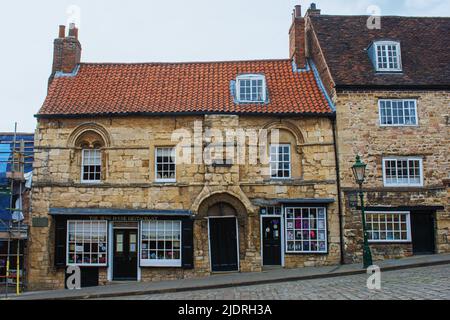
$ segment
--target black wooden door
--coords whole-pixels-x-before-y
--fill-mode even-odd
[[[269,217],[271,218],[263,218],[262,221],[263,250],[263,265],[270,266],[274,266],[281,265],[281,218]]]
[[[417,213],[412,213],[411,216],[412,241],[413,243],[413,254],[435,254],[435,236],[434,219],[433,214],[429,213],[423,213],[419,212]]]
[[[215,272],[238,271],[238,247],[236,222],[236,218],[211,218],[209,221],[210,243],[211,259],[212,271]]]
[[[132,281],[137,280],[137,265],[138,253],[137,230],[127,229],[115,229],[114,232],[114,245],[113,268],[113,276],[114,280],[127,280]]]

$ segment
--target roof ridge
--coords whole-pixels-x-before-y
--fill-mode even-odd
[[[197,61],[175,62],[81,62],[80,65],[86,65],[99,66],[106,65],[104,66],[117,65],[126,65],[130,66],[135,65],[183,65],[194,64],[192,65],[199,64],[213,64],[236,63],[241,63],[264,62],[291,62],[291,59],[285,58],[278,59],[266,59],[244,60],[229,60],[207,61]]]
[[[381,18],[395,18],[410,19],[408,18],[415,19],[450,19],[450,16],[411,16],[391,15],[382,15]],[[352,17],[359,17],[357,18],[364,17],[368,17],[372,16],[367,14],[355,15],[350,15],[352,14],[344,15],[332,15],[322,14],[319,16],[313,16],[312,18],[314,19],[324,17],[343,17],[347,18]]]

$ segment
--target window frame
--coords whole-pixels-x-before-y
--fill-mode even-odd
[[[379,117],[379,121],[380,127],[418,127],[419,125],[419,119],[417,109],[417,99],[379,99],[378,104]],[[382,121],[382,114],[381,110],[382,106],[382,102],[391,102],[391,108],[392,106],[392,102],[401,102],[403,109],[405,106],[405,102],[414,102],[415,122],[417,123],[413,124],[383,124]],[[403,119],[405,119],[404,113],[404,108],[403,110]],[[393,118],[393,115],[390,116]]]
[[[375,43],[374,41],[374,45],[375,55],[374,53],[376,71],[379,72],[402,72],[403,70],[402,63],[401,46],[400,42],[396,41],[376,41]],[[399,68],[381,68],[379,65],[379,59],[378,48],[379,46],[383,46],[387,51],[387,46],[396,46],[397,53],[398,67]],[[388,66],[389,65],[389,61],[387,61]]]
[[[386,240],[381,239],[375,240],[368,238],[368,242],[371,243],[411,243],[412,241],[411,219],[411,215],[410,211],[367,211],[366,214],[366,224],[367,226],[372,225],[367,222],[368,221],[367,216],[370,215],[376,214],[381,215],[406,215],[406,226],[407,230],[405,230],[407,235],[407,239],[396,240],[384,239]],[[368,234],[373,233],[373,230],[367,227]],[[377,231],[380,232],[388,232],[386,228],[384,231]],[[402,231],[402,229],[399,229],[400,234]]]
[[[297,207],[284,207],[284,228],[283,232],[285,233],[284,241],[285,249],[285,254],[328,254],[329,247],[328,230],[328,211],[327,207],[323,206],[313,207],[315,206],[301,206]],[[316,227],[318,228],[312,229],[310,227],[307,229],[309,233],[312,230],[323,231],[325,235],[325,240],[320,240],[318,235],[317,235],[316,243],[324,242],[325,246],[324,250],[305,251],[302,245],[302,250],[295,250],[295,244],[298,240],[295,239],[295,232],[299,231],[304,231],[303,227],[299,229],[295,227],[295,210],[294,213],[294,218],[289,220],[294,220],[294,228],[289,228],[288,215],[288,210],[294,210],[297,209],[306,209],[310,210],[312,209],[316,209],[318,214],[318,210],[320,209],[324,210],[324,219],[319,219],[318,215],[315,220],[324,220],[324,228],[319,228],[317,224]],[[293,230],[294,234],[294,240],[290,239],[287,232]],[[289,250],[289,246],[288,243],[294,241],[294,250]],[[299,241],[303,243],[305,241],[301,240]]]
[[[109,260],[109,238],[108,240],[109,232],[109,225],[107,220],[67,220],[66,225],[67,230],[66,231],[66,265],[69,266],[102,267],[107,267]],[[105,257],[105,263],[95,263],[97,264],[89,263],[90,264],[84,263],[69,263],[70,247],[70,234],[69,236],[70,226],[69,228],[70,223],[87,223],[85,222],[94,223],[100,223],[105,224],[105,234],[106,238],[105,242],[106,250],[104,253]],[[75,254],[78,251],[74,250]],[[84,244],[84,238],[83,240],[83,246]],[[83,255],[84,253],[84,247],[83,249]],[[92,255],[92,250],[90,254]],[[75,245],[76,247],[76,240]]]
[[[98,184],[102,182],[102,150],[99,148],[83,148],[81,151],[81,183],[86,184]],[[84,179],[85,167],[85,157],[84,155],[86,151],[92,152],[93,151],[98,151],[100,156],[100,166],[99,164],[100,169],[99,174],[100,172],[100,179],[98,180],[88,180]]]
[[[383,181],[385,187],[423,187],[424,183],[424,179],[423,158],[419,157],[383,157],[382,159]],[[389,161],[406,161],[404,160],[408,161],[408,180],[410,180],[409,171],[409,161],[419,161],[420,177],[420,183],[397,183],[395,184],[391,183],[387,183],[386,168],[386,162]],[[397,178],[398,180],[398,175]]]
[[[239,103],[256,104],[265,103],[267,100],[267,90],[266,79],[264,75],[260,74],[243,74],[236,77],[236,99]],[[241,100],[241,87],[240,82],[246,80],[250,80],[250,82],[253,80],[262,80],[262,100]],[[252,95],[252,92],[249,94]],[[252,88],[252,86],[249,87]]]
[[[140,267],[164,267],[183,268],[183,221],[174,219],[175,220],[156,220],[140,221],[139,254],[139,263]],[[179,232],[180,230],[180,238],[179,243],[180,241],[179,255],[180,253],[179,259],[174,259],[170,260],[166,259],[142,259],[142,253],[143,249],[144,223],[150,224],[152,222],[156,222],[158,227],[158,222],[175,222],[179,223],[180,227]],[[158,229],[157,228],[155,231],[158,236]],[[144,250],[152,251],[149,248]],[[158,237],[157,237],[155,242],[158,242]],[[174,242],[173,238],[171,241]]]
[[[176,151],[176,147],[168,146],[159,146],[154,148],[154,162],[155,178],[155,182],[160,183],[172,183],[177,181],[177,170]],[[174,167],[175,165],[174,174],[174,178],[172,179],[159,179],[158,176],[158,150],[161,149],[172,149],[174,153]]]
[[[270,144],[269,147],[269,162],[270,178],[273,180],[288,180],[292,179],[292,151],[291,144],[286,144],[280,143],[278,144]],[[271,150],[273,146],[277,146],[278,150],[277,155],[279,155],[279,148],[282,147],[286,147],[286,145],[289,149],[289,176],[287,177],[273,177],[272,170],[272,165],[271,154],[272,156]],[[275,163],[280,163],[278,159]],[[285,161],[281,162],[285,164]]]

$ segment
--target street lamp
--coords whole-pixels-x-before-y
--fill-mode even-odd
[[[373,264],[372,259],[370,248],[368,242],[368,236],[366,222],[364,206],[364,196],[362,188],[365,178],[365,173],[367,165],[361,161],[360,155],[357,155],[355,164],[352,167],[353,174],[356,182],[359,186],[359,194],[361,203],[362,223],[364,243],[363,248],[363,260],[364,268],[367,268]]]

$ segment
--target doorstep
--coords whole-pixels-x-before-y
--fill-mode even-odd
[[[361,264],[344,265],[319,267],[307,267],[295,269],[278,269],[255,273],[237,273],[216,275],[204,278],[151,282],[142,282],[138,283],[110,285],[98,287],[87,288],[79,290],[63,290],[40,292],[32,292],[26,293],[20,296],[11,296],[10,299],[25,300],[57,300],[96,299],[115,297],[192,291],[264,284],[316,279],[345,276],[366,273]],[[437,265],[450,264],[450,254],[442,254],[441,255],[415,256],[401,259],[380,261],[374,263],[380,267],[382,271],[389,271]]]

